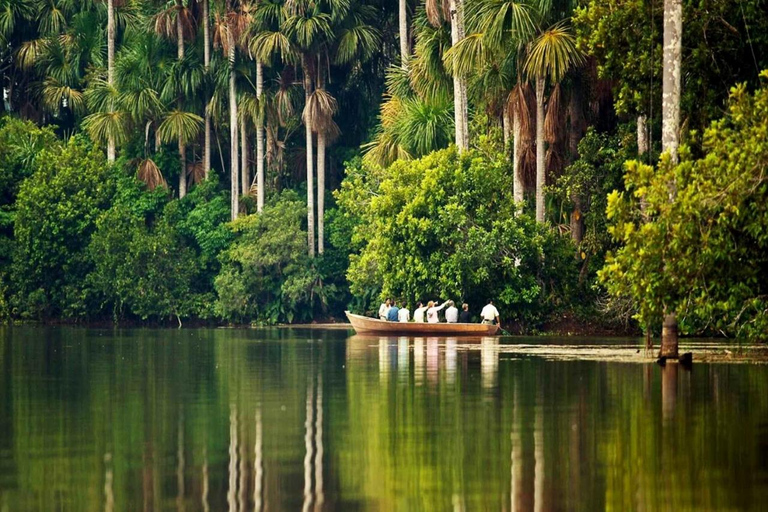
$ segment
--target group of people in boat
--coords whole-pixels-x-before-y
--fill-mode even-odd
[[[440,323],[440,312],[444,310],[443,316],[446,323],[472,323],[472,317],[467,303],[463,303],[460,312],[452,299],[438,305],[438,301],[429,301],[425,304],[421,302],[417,302],[413,315],[412,322]],[[380,320],[405,323],[411,321],[411,313],[404,301],[398,301],[394,299],[387,299],[380,306],[378,314]],[[480,314],[481,323],[500,325],[499,313],[491,300],[485,305]]]

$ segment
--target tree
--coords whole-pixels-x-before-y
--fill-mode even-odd
[[[545,140],[544,134],[545,128],[544,108],[545,96],[545,89],[548,82],[556,88],[569,69],[582,63],[583,57],[576,47],[574,39],[569,30],[562,24],[556,24],[540,34],[533,43],[527,59],[525,68],[528,75],[535,79],[536,97],[536,220],[543,223],[545,219],[545,204],[544,189],[546,185]]]

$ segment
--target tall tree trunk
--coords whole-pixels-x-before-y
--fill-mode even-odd
[[[649,152],[648,142],[647,123],[647,117],[644,115],[639,115],[637,118],[637,138],[638,154],[641,160],[643,160],[645,154]]]
[[[518,108],[514,108],[512,116],[512,123],[513,151],[512,155],[513,165],[513,197],[517,206],[518,212],[522,210],[524,198],[524,182],[522,174],[522,169],[520,165],[520,149],[521,127],[520,113]]]
[[[315,236],[314,199],[314,180],[313,157],[313,138],[311,124],[311,120],[305,118],[306,161],[307,183],[307,217],[308,249],[310,257],[315,257]],[[312,90],[312,80],[310,74],[310,69],[307,57],[302,57],[303,63],[305,98],[305,105],[308,105]]]
[[[246,194],[249,192],[250,184],[250,171],[248,161],[248,156],[249,150],[247,136],[246,123],[245,116],[240,116],[240,142],[241,146],[240,150],[241,162],[241,186],[242,194]]]
[[[408,34],[407,15],[407,7],[406,0],[399,0],[399,34],[401,58],[401,68],[408,70],[408,62],[410,54]]]
[[[682,0],[664,0],[663,92],[662,99],[662,151],[669,153],[673,163],[677,163],[678,157],[680,114],[681,82],[682,17]],[[678,353],[677,326],[676,314],[673,310],[666,315],[662,335],[660,356],[676,357]],[[676,184],[673,180],[669,185],[670,201],[674,200],[676,193]]]
[[[235,51],[234,38],[230,30],[227,30],[229,70],[229,91],[230,137],[230,149],[231,153],[230,164],[231,196],[231,217],[233,220],[237,218],[239,213],[239,197],[238,182],[239,178],[238,159],[238,136],[236,86],[234,65],[235,63]]]
[[[179,136],[178,145],[180,160],[179,191],[179,198],[185,197],[187,190],[187,176],[185,146],[183,139]],[[182,5],[180,0],[177,0],[177,5],[179,9],[176,20],[177,38],[177,56],[179,61],[183,60],[185,55],[183,27],[181,17],[181,11]],[[181,96],[178,99],[179,108],[181,108]]]
[[[571,92],[568,105],[570,122],[569,137],[569,163],[573,163],[578,157],[578,145],[584,133],[581,112],[582,108],[581,99],[581,90],[577,85]],[[583,239],[584,229],[584,225],[582,209],[582,197],[576,193],[571,198],[574,204],[574,208],[571,213],[570,220],[571,236],[576,245],[579,246]],[[581,252],[580,248],[577,254],[578,258]]]
[[[544,139],[544,104],[545,82],[544,78],[537,78],[536,81],[536,221],[543,223],[545,218],[544,188],[546,184],[546,169]]]
[[[203,159],[204,175],[207,180],[209,176],[211,165],[211,117],[208,108],[210,100],[210,96],[208,93],[206,96],[204,112],[205,123],[204,132],[204,152]],[[210,67],[210,49],[211,45],[210,34],[209,5],[209,0],[202,0],[202,5],[203,31],[204,39],[203,43],[204,49],[204,67],[207,72]]]
[[[324,254],[324,206],[325,184],[325,173],[326,143],[325,134],[320,131],[317,135],[317,205],[318,215],[317,219],[318,227],[318,231],[317,235],[318,241],[318,254]]]
[[[107,7],[107,13],[108,17],[107,26],[108,52],[108,84],[114,87],[115,61],[115,31],[114,0],[108,0]],[[114,163],[116,158],[116,145],[114,137],[110,136],[108,140],[107,155],[109,163]]]
[[[468,146],[468,124],[467,119],[466,78],[454,76],[453,80],[454,90],[455,130],[455,142],[460,152],[466,150]],[[463,7],[462,0],[450,0],[451,22],[451,29],[452,47],[464,38],[464,28]]]
[[[258,116],[256,124],[256,156],[257,160],[256,165],[257,195],[257,211],[260,212],[263,210],[265,196],[264,183],[264,150],[264,109],[261,104],[263,93],[263,66],[260,60],[256,60],[256,93],[261,115]]]
[[[508,110],[505,105],[503,110],[502,117],[502,123],[503,139],[505,151],[505,155],[509,156],[509,144],[511,137],[512,128],[511,124],[512,124],[509,114]]]

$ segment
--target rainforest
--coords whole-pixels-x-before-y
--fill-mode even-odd
[[[768,336],[768,4],[765,0],[425,0],[170,0],[0,0],[0,317],[3,321],[183,325],[307,323],[342,319],[345,310],[372,314],[387,296],[411,305],[426,299],[452,299],[478,309],[492,296],[507,329],[512,333],[593,332],[661,334],[663,320],[674,315],[682,334],[763,340]]]

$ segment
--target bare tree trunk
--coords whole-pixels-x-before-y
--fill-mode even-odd
[[[261,104],[263,92],[263,66],[260,60],[256,60],[256,93],[261,113],[258,117],[256,124],[256,156],[257,160],[256,165],[257,195],[257,211],[260,212],[263,210],[265,196],[264,183],[264,118],[263,116],[264,110]]]
[[[247,136],[246,123],[245,116],[240,116],[240,142],[241,146],[240,150],[241,162],[241,186],[242,194],[246,194],[249,192],[250,184],[250,171],[248,161],[248,156],[249,150]]]
[[[231,219],[237,219],[239,213],[239,198],[238,181],[239,177],[238,160],[238,137],[236,87],[234,66],[235,60],[235,54],[234,37],[229,29],[227,35],[229,49],[228,53],[229,67],[229,96],[230,118],[230,144],[231,156],[230,160],[231,200]]]
[[[545,82],[544,78],[537,78],[536,81],[536,220],[542,224],[545,220],[544,188],[546,184],[546,169],[544,139],[544,102]]]
[[[673,163],[678,163],[681,85],[682,12],[682,0],[664,0],[663,94],[662,99],[662,151],[669,153]],[[678,352],[677,325],[675,312],[670,312],[665,319],[661,342],[661,355],[676,357]],[[669,185],[670,202],[674,199],[676,192],[676,184],[673,180]]]
[[[407,9],[406,0],[399,0],[399,37],[401,57],[401,68],[408,70],[408,62],[410,54],[408,34],[407,15]]]
[[[682,0],[664,0],[663,69],[662,122],[662,151],[669,152],[673,162],[677,162],[678,156],[680,113],[681,81],[682,18]]]
[[[468,148],[467,120],[466,83],[465,78],[454,76],[453,80],[454,90],[455,130],[455,142],[460,153]],[[462,0],[450,0],[451,22],[451,31],[452,47],[464,38],[464,25]]]
[[[206,97],[204,115],[205,121],[203,166],[205,179],[209,178],[211,163],[211,117],[208,109],[210,98]],[[202,11],[204,40],[203,44],[204,48],[204,64],[206,72],[210,67],[210,48],[211,44],[210,35],[209,4],[209,0],[202,0]]]
[[[108,52],[108,84],[113,87],[114,85],[115,48],[115,28],[114,5],[114,0],[108,0],[108,5],[107,13],[108,17],[107,26]],[[107,155],[109,163],[114,163],[116,158],[116,145],[114,137],[110,136],[108,140]]]
[[[321,131],[317,135],[317,205],[318,215],[317,219],[318,227],[318,231],[317,235],[318,241],[318,254],[324,254],[324,206],[325,184],[325,175],[326,143],[325,136]]]
[[[520,165],[520,141],[521,133],[520,112],[516,107],[513,112],[513,150],[512,154],[513,166],[513,197],[516,204],[517,211],[521,211],[524,198],[524,182],[522,174],[522,169]]]
[[[511,137],[512,130],[511,121],[508,110],[505,105],[503,110],[502,117],[502,122],[503,138],[505,150],[505,153],[508,157],[509,144]]]
[[[179,199],[185,197],[187,190],[187,176],[185,146],[183,139],[179,137],[178,142],[178,146],[180,157],[179,193]],[[177,37],[177,56],[179,61],[183,60],[185,55],[184,40],[183,27],[180,13],[178,13],[176,21]],[[177,0],[177,4],[181,9],[181,2]],[[181,97],[178,100],[179,107],[181,107]]]
[[[315,236],[314,199],[314,180],[313,157],[313,136],[311,126],[311,120],[305,119],[306,158],[307,186],[307,218],[308,248],[310,257],[315,257]],[[310,68],[306,56],[303,58],[304,78],[305,100],[305,106],[309,103],[310,96],[312,91],[312,80],[310,74]]]
[[[648,143],[647,124],[647,117],[644,115],[639,115],[637,118],[637,138],[638,154],[642,160],[644,155],[649,151]]]

